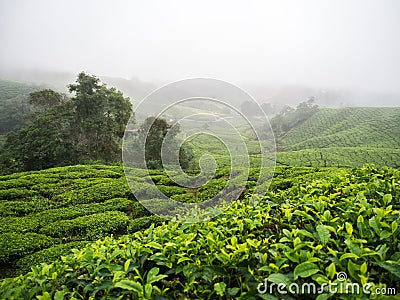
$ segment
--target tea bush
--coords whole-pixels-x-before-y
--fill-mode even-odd
[[[94,240],[113,233],[126,233],[127,225],[129,221],[129,217],[122,212],[114,211],[106,212],[84,216],[69,220],[56,221],[45,226],[40,229],[40,233],[42,233],[54,237],[69,239],[81,239]]]
[[[42,263],[50,263],[60,258],[61,256],[69,254],[71,251],[71,249],[80,249],[87,245],[91,242],[85,241],[78,241],[76,242],[72,242],[65,244],[60,244],[52,246],[46,249],[41,250],[34,253],[26,256],[20,259],[16,263],[16,265],[19,269],[19,273],[25,273],[31,270],[32,266],[40,265]]]
[[[0,253],[0,263],[9,262],[26,255],[50,246],[58,242],[52,238],[42,234],[30,233],[2,233],[0,236],[0,249],[2,250]]]
[[[213,219],[198,223],[170,222],[115,239],[110,237],[95,242],[80,250],[76,250],[50,264],[42,264],[23,276],[3,280],[0,287],[0,298],[51,299],[73,298],[80,299],[94,298],[173,299],[279,299],[283,297],[275,288],[272,293],[260,294],[256,288],[266,279],[275,284],[312,283],[319,285],[331,282],[337,285],[369,283],[372,291],[376,288],[400,288],[400,172],[392,169],[376,169],[370,165],[360,170],[336,170],[329,176],[306,174],[302,180],[298,177],[289,189],[276,189],[261,198],[254,194],[241,201],[236,201],[221,214]],[[335,294],[327,288],[318,294],[308,295],[292,294],[288,291],[287,298],[350,299],[385,298],[381,295],[353,294]],[[348,278],[341,282],[336,276],[338,272],[345,272]],[[291,173],[291,169],[284,169],[278,177]]]

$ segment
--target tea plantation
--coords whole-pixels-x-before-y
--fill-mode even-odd
[[[61,255],[69,251],[72,247],[83,247],[87,242],[111,235],[118,236],[147,228],[151,224],[160,224],[162,219],[152,214],[136,201],[128,186],[122,167],[118,166],[92,165],[76,165],[78,166],[61,167],[38,171],[18,173],[0,177],[0,273],[2,277],[11,275],[17,272],[29,270],[32,265],[41,262],[50,262]],[[143,177],[143,170],[136,169],[130,172],[131,179],[138,185],[139,191],[145,198],[153,198],[154,188],[147,181],[152,180],[157,183],[157,187],[165,194],[180,201],[195,202],[203,201],[219,193],[221,184],[225,185],[228,170],[221,169],[215,178],[206,185],[196,190],[179,187],[160,170],[150,170],[152,179]],[[255,185],[255,182],[250,180],[247,185]]]
[[[268,194],[262,197],[249,193],[243,200],[239,200],[217,217],[202,223],[163,222],[150,214],[135,201],[126,184],[120,166],[96,166],[65,167],[0,177],[1,199],[0,213],[2,218],[0,244],[3,272],[17,269],[25,274],[3,280],[0,285],[0,299],[190,299],[330,299],[364,299],[385,297],[373,293],[379,289],[389,293],[400,292],[400,245],[399,241],[400,209],[400,171],[393,169],[368,166],[361,169],[298,168],[278,167]],[[271,283],[323,285],[330,282],[340,286],[349,283],[362,285],[369,283],[371,294],[362,290],[359,295],[344,292],[334,293],[326,288],[310,294],[292,293],[282,294],[275,288],[265,293],[257,289],[267,280]],[[155,174],[157,181],[167,183],[163,173]],[[347,279],[337,278],[337,272],[345,272]],[[180,189],[183,195],[191,192]],[[137,180],[145,183],[139,174]],[[31,272],[24,272],[32,266]]]
[[[277,159],[277,164],[296,166],[330,167],[362,167],[366,162],[375,164],[377,166],[388,166],[399,168],[400,164],[400,131],[398,125],[400,121],[400,107],[352,107],[350,108],[322,108],[304,122],[293,128],[282,136],[278,136],[277,141],[278,150]]]

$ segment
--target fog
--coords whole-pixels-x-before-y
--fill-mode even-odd
[[[354,105],[400,105],[400,2],[396,0],[366,0],[238,1],[61,1],[42,0],[30,1],[0,0],[0,69],[4,75],[29,70],[44,70],[76,74],[82,70],[99,75],[129,79],[133,78],[156,85],[191,77],[210,77],[228,81],[247,88],[259,99],[275,102],[284,99],[280,96],[283,90],[290,99],[308,96],[322,97],[328,106],[330,101]]]

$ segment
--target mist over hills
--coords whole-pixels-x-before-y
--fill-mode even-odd
[[[313,87],[298,85],[273,85],[268,83],[262,84],[230,82],[248,92],[260,103],[270,103],[279,108],[285,105],[295,106],[299,103],[311,97],[315,98],[317,104],[323,107],[381,106],[400,106],[400,95],[368,92],[335,88]],[[2,69],[0,72],[0,79],[10,80],[28,84],[44,86],[55,89],[62,92],[67,92],[66,86],[75,81],[77,74],[69,72],[62,71],[17,69]],[[120,90],[136,104],[154,90],[168,83],[169,82],[146,82],[134,77],[128,79],[97,74],[93,74],[100,78],[103,82]],[[177,91],[177,98],[180,94],[187,95],[188,91]]]

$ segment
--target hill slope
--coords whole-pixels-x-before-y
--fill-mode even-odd
[[[366,163],[373,163],[378,166],[400,167],[400,107],[383,108],[357,107],[337,109],[327,108],[321,109],[304,122],[293,128],[283,136],[277,139],[278,149],[283,150],[277,154],[278,164],[297,165],[321,167],[329,166],[360,167]]]
[[[30,92],[41,89],[41,87],[37,86],[20,83],[6,80],[0,80],[0,135],[3,135],[12,130],[17,130],[23,126],[27,123],[25,116],[31,112],[32,108],[28,101],[28,96]]]
[[[393,148],[400,148],[400,107],[382,108],[358,107],[335,109],[329,108],[321,109],[307,120],[287,133],[282,140],[282,147],[287,150],[296,150],[318,148],[345,147]]]

